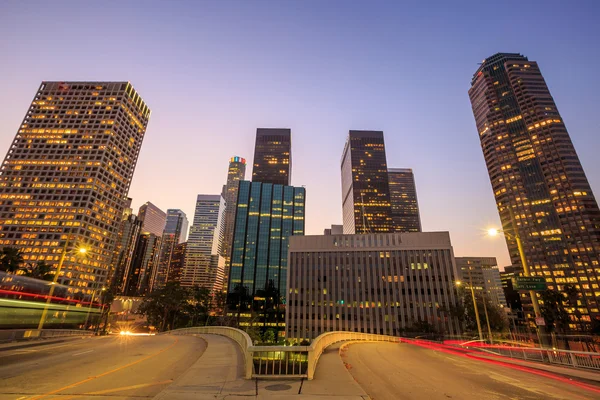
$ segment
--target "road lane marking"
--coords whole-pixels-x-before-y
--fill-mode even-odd
[[[89,350],[87,351],[86,351],[78,353],[73,354],[73,356],[76,356],[89,353],[93,352],[95,350]]]
[[[124,369],[144,361],[162,353],[168,350],[173,347],[178,343],[179,339],[175,337],[175,340],[172,344],[161,350],[155,353],[149,355],[143,358],[125,365],[105,372],[96,376],[90,377],[80,381],[46,393],[32,398],[29,400],[36,400],[53,395],[68,389],[78,386],[82,384]]]

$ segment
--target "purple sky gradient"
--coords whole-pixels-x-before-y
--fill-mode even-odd
[[[500,225],[467,94],[477,63],[496,52],[520,52],[539,63],[568,128],[593,189],[600,191],[599,79],[600,51],[600,1],[484,2],[391,2],[308,1],[133,2],[3,1],[0,5],[0,152],[5,153],[41,80],[130,80],[153,111],[130,192],[135,208],[149,200],[163,209],[181,207],[192,221],[196,194],[220,193],[230,156],[244,156],[251,165],[256,127],[286,127],[292,129],[293,184],[307,187],[307,234],[320,234],[330,223],[341,223],[341,191],[339,163],[347,132],[351,129],[384,130],[389,167],[412,167],[416,177],[423,226],[425,231],[450,230],[456,256],[497,256],[501,267],[509,263],[504,240],[486,238],[482,228]]]

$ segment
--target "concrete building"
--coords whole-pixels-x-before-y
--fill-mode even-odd
[[[58,282],[69,286],[69,295],[82,294],[90,297],[93,288],[106,284],[127,195],[150,115],[150,110],[129,82],[53,82],[43,81],[39,87],[11,144],[0,170],[0,247],[15,246],[21,250],[25,263],[44,261],[56,270],[66,241],[68,241],[68,254],[64,261]],[[74,249],[84,247],[89,250],[84,257],[76,256]]]
[[[441,311],[459,302],[455,288],[456,272],[452,247],[448,232],[401,233],[317,236],[295,236],[290,238],[286,325],[287,338],[312,339],[325,332],[338,330],[390,335],[399,335],[406,331],[422,331],[428,327],[438,332],[448,334],[460,334],[460,328],[457,320]]]
[[[246,159],[235,156],[230,159],[227,176],[227,182],[223,187],[222,196],[225,201],[225,209],[223,219],[223,237],[219,239],[222,243],[220,255],[223,257],[224,267],[224,275],[223,290],[227,290],[230,262],[230,256],[233,239],[233,235],[235,223],[235,218],[239,184],[240,181],[245,179]]]
[[[239,190],[227,300],[229,316],[236,316],[241,320],[240,325],[245,326],[251,323],[262,328],[273,327],[283,331],[284,323],[285,287],[288,264],[288,240],[292,235],[304,235],[305,223],[305,188],[258,182],[240,181]]]
[[[406,168],[388,168],[388,172],[390,199],[394,231],[401,232],[421,232],[421,222],[417,196],[416,185],[414,175],[412,169]]]
[[[495,257],[456,257],[455,260],[459,280],[469,287],[472,285],[475,291],[484,292],[491,302],[504,308],[508,307],[501,281],[499,268]]]
[[[291,130],[279,128],[258,128],[257,130],[254,157],[253,161],[252,182],[258,182],[285,185],[290,185],[291,181],[291,169],[292,165],[291,152]]]
[[[599,314],[600,291],[597,286],[600,278],[600,210],[568,132],[537,63],[519,54],[509,53],[498,53],[484,60],[473,76],[469,94],[481,144],[503,229],[508,234],[506,240],[513,265],[523,268],[514,236],[520,237],[532,275],[545,278],[549,289],[562,290],[569,284],[574,285],[582,295],[578,309],[570,308],[572,329],[580,329],[581,325],[575,315],[581,313],[581,322],[589,322]],[[528,318],[534,317],[532,308],[527,308]]]
[[[198,195],[196,204],[194,217],[187,243],[184,265],[181,274],[180,282],[182,286],[190,287],[197,286],[208,288],[212,290],[220,290],[219,285],[222,287],[223,277],[223,269],[219,270],[215,264],[213,255],[218,255],[219,247],[218,239],[220,234],[220,226],[221,216],[224,211],[224,201],[221,195]]]
[[[161,241],[161,246],[158,267],[153,275],[153,288],[163,287],[168,280],[169,272],[171,261],[175,247],[180,243],[185,242],[187,236],[188,224],[188,220],[186,214],[182,211],[178,209],[167,209],[166,223]]]
[[[331,225],[331,228],[328,228],[324,229],[324,235],[339,235],[343,234],[343,225]]]
[[[344,234],[363,233],[379,233],[394,231],[390,198],[388,172],[383,133],[379,131],[353,131],[349,133],[342,156],[341,169],[343,220]]]

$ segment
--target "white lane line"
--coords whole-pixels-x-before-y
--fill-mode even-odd
[[[78,353],[73,354],[73,356],[76,356],[89,353],[93,352],[95,350],[89,350],[87,351],[86,351]]]

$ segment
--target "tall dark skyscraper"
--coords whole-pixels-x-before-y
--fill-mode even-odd
[[[186,214],[182,211],[178,209],[167,209],[166,223],[162,237],[159,262],[158,267],[155,271],[153,279],[153,287],[161,287],[165,285],[168,280],[169,272],[171,261],[175,247],[186,240],[188,225],[188,220]]]
[[[473,76],[469,93],[481,143],[503,228],[506,232],[518,234],[522,241],[526,259],[533,275],[544,277],[550,289],[562,290],[566,284],[574,284],[582,295],[578,309],[568,309],[573,314],[581,312],[581,322],[587,322],[599,314],[600,291],[597,286],[600,275],[600,211],[565,125],[536,62],[530,61],[520,54],[498,53],[484,60]],[[516,241],[507,237],[507,243],[513,265],[522,267]],[[570,327],[576,329],[581,325],[572,314]]]
[[[42,82],[18,130],[0,170],[0,246],[15,246],[22,250],[25,263],[45,262],[57,269],[64,244],[68,240],[69,255],[65,259],[58,282],[70,286],[70,294],[83,293],[91,296],[93,289],[106,283],[129,188],[150,115],[149,109],[129,82]],[[89,250],[86,257],[75,257],[73,250],[82,246]]]
[[[343,224],[345,234],[390,232],[394,231],[390,198],[388,174],[383,132],[379,131],[350,131],[343,153],[341,167],[342,184]]]
[[[291,129],[269,128],[258,128],[257,131],[254,157],[253,164],[252,181],[257,182],[286,185],[290,185],[291,179]]]
[[[392,216],[395,231],[404,232],[421,232],[422,229],[418,204],[416,187],[414,175],[412,169],[404,168],[388,168],[389,187]]]
[[[252,320],[251,316],[258,318],[256,322],[262,327],[278,328],[283,331],[284,324],[284,312],[288,257],[288,242],[290,235],[304,235],[305,225],[305,188],[257,182],[240,181],[239,189],[228,293],[228,315],[246,319],[239,324],[248,325]]]
[[[233,237],[239,182],[245,178],[246,160],[237,156],[230,159],[227,176],[227,183],[223,187],[222,196],[225,201],[225,209],[223,217],[223,234],[221,239],[222,243],[221,248],[221,256],[223,257],[224,269],[224,278],[223,289],[227,290],[227,281],[229,274],[231,248],[233,241]]]

